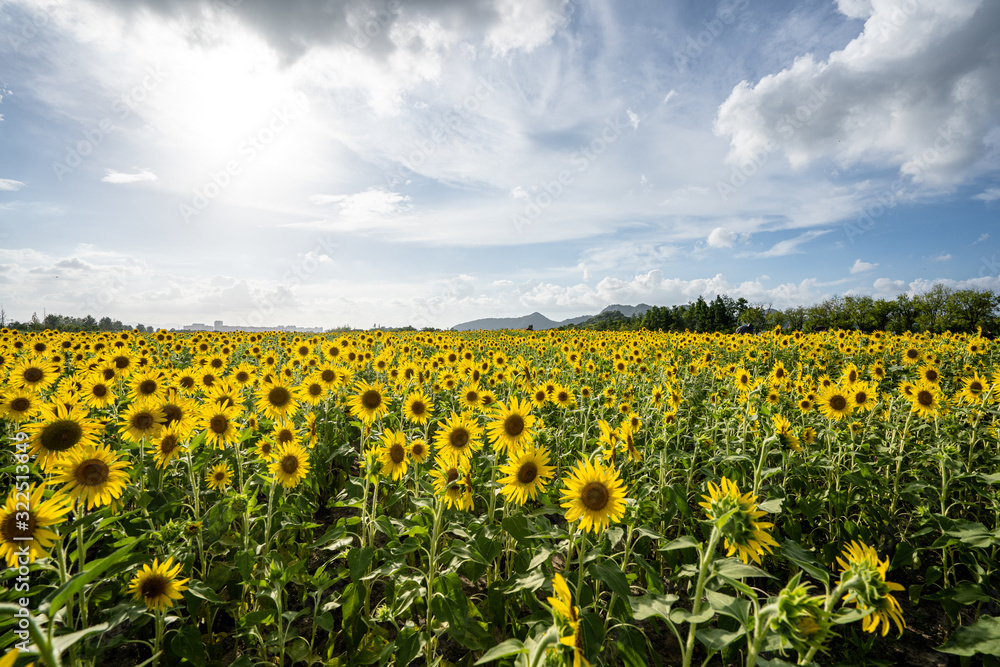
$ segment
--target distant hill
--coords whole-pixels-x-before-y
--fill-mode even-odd
[[[513,318],[485,318],[457,324],[451,328],[457,331],[480,330],[525,329],[530,325],[537,331],[550,329],[569,324],[578,324],[588,320],[592,316],[583,316],[556,322],[535,311],[531,315]]]
[[[652,308],[646,304],[640,304],[636,306],[615,304],[605,307],[598,316],[587,315],[559,321],[554,321],[537,312],[525,316],[513,318],[485,318],[457,324],[451,328],[457,331],[480,330],[525,329],[531,324],[536,331],[551,329],[571,325],[581,325],[597,317],[601,321],[608,319],[606,314],[616,311],[627,317],[635,315],[641,315]]]
[[[643,315],[652,308],[651,306],[643,303],[636,306],[624,305],[617,304],[609,305],[600,312],[603,313],[613,311],[621,312],[624,316],[629,317],[636,315]]]

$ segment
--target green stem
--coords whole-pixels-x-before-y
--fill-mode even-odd
[[[702,598],[707,580],[707,574],[709,566],[712,561],[720,533],[718,527],[713,527],[707,548],[700,554],[701,559],[692,610],[692,616],[696,616],[701,612]],[[691,622],[687,639],[683,652],[683,667],[690,667],[692,661],[697,623]]]
[[[438,497],[428,554],[428,567],[426,575],[427,589],[426,597],[427,601],[426,621],[428,637],[425,647],[425,664],[429,666],[433,664],[433,658],[436,652],[436,637],[433,627],[433,611],[432,602],[434,594],[434,582],[436,577],[437,559],[437,551],[441,528],[445,499],[443,495]]]

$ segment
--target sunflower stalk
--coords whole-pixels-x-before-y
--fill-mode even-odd
[[[700,561],[698,578],[696,584],[691,615],[696,616],[701,612],[702,598],[708,578],[708,570],[713,558],[715,549],[721,533],[719,527],[714,525],[707,546],[703,551],[699,544],[699,557]],[[682,650],[682,661],[683,667],[691,667],[696,631],[698,623],[691,622],[686,642]]]
[[[433,659],[436,652],[437,638],[433,626],[433,607],[432,602],[434,595],[434,584],[436,576],[438,548],[440,537],[445,500],[444,493],[437,498],[430,543],[428,550],[428,558],[427,571],[425,576],[427,608],[426,613],[426,625],[428,636],[425,648],[425,664],[429,666],[433,664]]]

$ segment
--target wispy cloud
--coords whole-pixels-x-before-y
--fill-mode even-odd
[[[976,245],[977,244],[985,241],[989,239],[991,234],[987,233],[982,233],[972,245]]]
[[[741,254],[740,257],[745,257],[758,259],[784,256],[794,254],[799,254],[804,252],[799,246],[820,236],[830,233],[833,230],[812,230],[791,238],[779,242],[767,250],[759,252]]]
[[[987,203],[991,203],[1000,199],[1000,187],[992,187],[987,189],[983,192],[973,196],[973,199],[982,201]]]
[[[15,191],[19,190],[24,187],[25,187],[25,183],[16,180],[8,179],[0,179],[0,191]]]
[[[106,183],[119,184],[128,184],[147,181],[150,182],[159,180],[157,175],[147,169],[142,169],[134,173],[130,173],[120,172],[110,168],[106,170],[106,174],[101,180]]]
[[[952,259],[952,255],[948,253],[943,253],[936,256],[929,258],[933,261],[941,262],[948,261]]]

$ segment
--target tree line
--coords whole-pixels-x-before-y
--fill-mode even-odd
[[[47,314],[40,320],[35,312],[30,319],[24,322],[7,320],[5,312],[0,307],[0,327],[25,331],[38,331],[49,330],[71,332],[115,332],[125,330],[134,330],[151,333],[155,331],[152,326],[139,324],[134,327],[123,323],[119,320],[114,320],[107,316],[97,319],[90,315],[83,317],[66,316],[57,314]]]
[[[865,332],[880,330],[899,334],[907,331],[916,332],[942,333],[946,331],[974,333],[979,329],[991,337],[1000,329],[1000,295],[989,290],[977,289],[956,289],[938,284],[922,294],[914,295],[902,294],[894,299],[885,299],[868,296],[836,296],[814,305],[793,307],[782,310],[761,302],[752,303],[743,298],[735,299],[722,294],[707,302],[701,295],[696,301],[684,305],[655,306],[641,315],[626,316],[617,311],[604,312],[580,325],[561,327],[597,330],[632,330],[716,332],[732,332],[741,324],[752,324],[757,331],[779,327],[783,329],[809,332],[836,329],[855,329]]]

